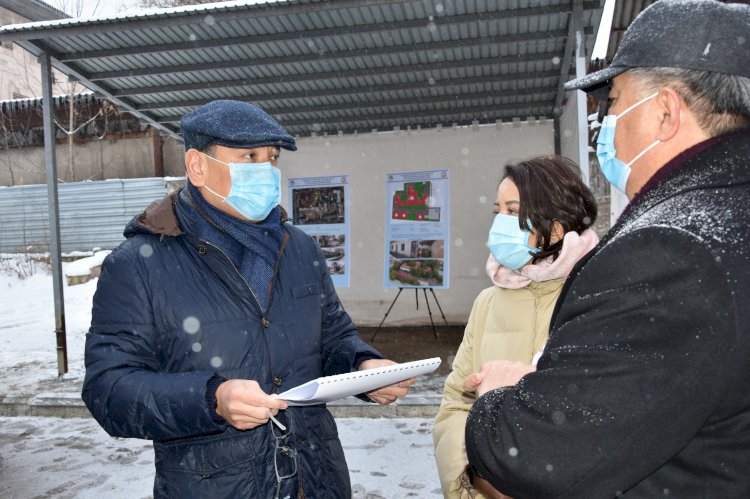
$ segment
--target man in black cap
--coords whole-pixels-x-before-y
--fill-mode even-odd
[[[360,339],[352,321],[339,302],[323,254],[312,238],[289,224],[280,203],[279,149],[296,150],[295,140],[269,115],[249,103],[221,100],[209,103],[187,114],[181,122],[188,182],[182,191],[154,203],[130,222],[125,232],[126,239],[104,262],[94,301],[85,355],[86,371],[82,396],[92,414],[111,436],[154,439],[156,473],[153,497],[195,498],[351,498],[347,466],[333,417],[325,406],[291,407],[274,395],[315,378],[393,364]],[[384,405],[406,394],[413,379],[361,395]]]
[[[630,25],[609,68],[568,83],[565,88],[609,95],[609,108],[597,141],[597,154],[604,176],[631,199],[629,206],[596,248],[572,270],[551,321],[550,339],[536,368],[501,361],[485,365],[475,379],[480,396],[468,418],[465,441],[472,474],[503,493],[519,498],[695,497],[750,498],[750,150],[750,6],[734,2],[660,0],[645,10]]]

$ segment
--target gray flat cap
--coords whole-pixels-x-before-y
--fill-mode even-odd
[[[610,66],[604,69],[565,83],[564,88],[568,90],[580,89],[599,98],[607,98],[609,80],[630,69],[641,67],[666,67],[698,70],[750,77],[750,5],[737,3],[725,3],[713,0],[659,0],[641,12],[626,31]]]

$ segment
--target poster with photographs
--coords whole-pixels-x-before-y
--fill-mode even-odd
[[[313,237],[322,249],[333,282],[336,287],[349,287],[349,220],[348,175],[343,176],[298,178],[288,179],[288,196],[290,207],[290,216],[294,225]]]
[[[450,242],[450,178],[447,170],[400,173],[391,173],[386,176],[386,209],[385,288],[413,287],[418,288],[448,288]]]

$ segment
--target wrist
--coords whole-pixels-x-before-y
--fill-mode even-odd
[[[224,422],[224,418],[218,413],[218,406],[217,393],[219,386],[227,380],[223,377],[215,373],[207,382],[206,387],[206,393],[205,395],[210,415],[215,422]]]

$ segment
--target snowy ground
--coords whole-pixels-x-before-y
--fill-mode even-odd
[[[46,498],[95,499],[134,499],[151,497],[154,473],[152,446],[148,441],[111,438],[93,420],[81,419],[8,417],[0,419],[0,497],[7,499]],[[442,497],[433,459],[430,429],[433,421],[423,418],[347,418],[338,420],[339,431],[349,467],[354,499],[428,498]]]
[[[151,496],[153,473],[153,455],[149,441],[110,438],[93,420],[47,418],[0,418],[0,498],[142,498]],[[29,395],[44,392],[73,392],[79,390],[83,374],[83,350],[85,334],[90,321],[91,300],[96,287],[96,279],[83,284],[64,287],[69,372],[59,379],[55,349],[54,306],[51,275],[36,271],[34,264],[19,261],[14,255],[0,255],[0,359],[0,395]],[[423,418],[343,418],[337,420],[348,463],[355,498],[370,498],[441,497],[438,477],[435,469],[431,436],[432,420]],[[80,263],[63,263],[63,270],[78,273]]]

